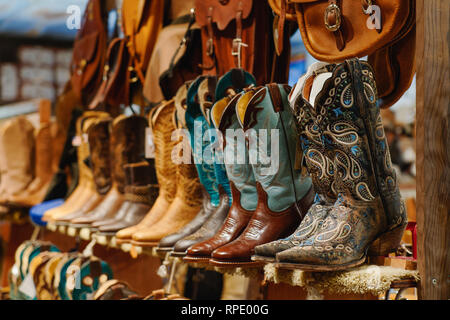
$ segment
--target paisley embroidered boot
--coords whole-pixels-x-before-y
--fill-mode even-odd
[[[287,96],[290,91],[290,86],[271,84],[266,86],[253,89],[242,95],[236,106],[236,112],[240,124],[246,134],[249,156],[256,182],[258,197],[258,204],[254,213],[246,228],[236,240],[213,251],[210,263],[217,266],[254,264],[251,259],[255,246],[266,243],[288,236],[297,228],[313,201],[314,195],[311,178],[307,177],[302,177],[300,171],[294,169],[297,135],[293,113],[289,105]],[[273,150],[273,146],[278,146],[278,150]]]
[[[332,72],[332,76],[325,84],[315,101],[323,112],[329,119],[323,138],[336,167],[335,184],[338,199],[315,234],[303,241],[297,246],[279,253],[276,255],[280,267],[299,268],[304,270],[325,271],[341,270],[360,265],[365,261],[367,254],[384,255],[396,250],[407,222],[404,204],[401,199],[394,170],[392,166],[388,147],[381,120],[377,99],[376,85],[372,69],[368,63],[353,59],[336,66]]]
[[[259,261],[274,262],[276,253],[286,250],[295,246],[315,233],[321,225],[329,210],[333,205],[336,199],[334,180],[334,166],[333,159],[330,159],[326,151],[326,147],[322,139],[322,130],[327,118],[320,114],[320,110],[314,107],[314,103],[316,88],[321,85],[331,73],[329,71],[331,65],[327,68],[325,63],[318,62],[312,65],[308,70],[306,74],[299,79],[294,90],[292,90],[289,97],[291,106],[295,115],[302,153],[301,153],[304,164],[308,171],[313,182],[314,189],[316,193],[313,205],[311,207],[295,232],[288,237],[255,247],[255,254],[251,260]]]

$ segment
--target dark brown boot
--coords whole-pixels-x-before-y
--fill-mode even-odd
[[[128,163],[133,163],[141,161],[144,157],[145,143],[145,130],[147,123],[146,118],[139,116],[129,116],[121,115],[114,120],[112,126],[112,131],[110,145],[111,149],[112,173],[112,179],[113,183],[111,188],[103,201],[92,211],[85,216],[71,220],[71,226],[78,228],[90,227],[93,222],[111,218],[113,218],[125,200],[124,191],[125,193],[125,172],[123,166]]]
[[[158,194],[158,188],[155,170],[145,161],[139,163],[127,164],[124,167],[126,176],[129,180],[129,184],[125,188],[125,201],[117,213],[115,217],[108,220],[94,222],[91,226],[97,227],[100,234],[114,235],[117,231],[137,224],[143,219],[155,201]]]

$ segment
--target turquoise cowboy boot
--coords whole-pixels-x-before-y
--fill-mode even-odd
[[[405,208],[400,196],[395,173],[391,161],[377,102],[377,89],[372,69],[367,62],[351,59],[341,64],[331,67],[332,75],[317,95],[315,103],[323,116],[329,119],[322,136],[327,150],[335,165],[335,190],[339,197],[316,232],[293,248],[281,252],[276,255],[279,267],[318,271],[335,271],[357,266],[363,263],[368,255],[385,255],[397,249],[407,222]]]
[[[206,132],[207,137],[211,144],[210,146],[214,146],[214,151],[211,152],[211,156],[214,157],[214,166],[215,174],[218,184],[222,186],[228,196],[230,207],[232,202],[232,196],[228,178],[227,175],[225,166],[223,162],[223,150],[219,147],[219,143],[216,129],[214,127],[211,121],[210,115],[210,111],[215,101],[215,91],[217,82],[217,78],[214,76],[206,76],[200,83],[197,90],[198,104],[202,113],[204,118],[200,120],[206,121],[208,129]]]
[[[186,101],[187,109],[186,107],[185,120],[186,126],[189,132],[192,152],[195,164],[196,165],[200,181],[210,196],[211,203],[214,207],[218,206],[220,201],[219,188],[219,183],[216,178],[215,173],[214,160],[211,156],[209,159],[204,159],[205,150],[210,144],[208,133],[209,126],[200,109],[200,107],[197,94],[199,85],[205,78],[204,76],[200,76],[191,83],[187,92]]]
[[[314,234],[321,225],[329,210],[333,205],[336,200],[336,196],[334,182],[334,175],[335,171],[333,159],[328,156],[325,144],[322,138],[322,134],[327,118],[320,115],[320,111],[314,107],[315,92],[331,74],[329,71],[330,67],[326,67],[326,63],[319,62],[314,64],[310,67],[305,75],[300,78],[290,96],[290,103],[295,115],[301,149],[302,163],[307,170],[313,182],[314,189],[316,193],[313,204],[300,224],[293,234],[288,237],[255,247],[255,254],[251,260],[259,261],[274,262],[277,253],[291,248],[299,244],[310,236]],[[320,80],[311,85],[314,79]]]
[[[251,165],[255,177],[258,195],[258,204],[256,210],[243,233],[234,241],[214,251],[211,262],[215,265],[220,265],[233,263],[237,265],[254,264],[251,260],[255,246],[270,242],[290,235],[297,227],[313,202],[314,194],[311,178],[301,176],[301,170],[294,169],[297,135],[294,116],[288,102],[290,86],[271,84],[266,86],[252,89],[243,94],[237,103],[236,110],[238,120],[246,135]]]

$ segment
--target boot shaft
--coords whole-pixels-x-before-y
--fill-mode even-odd
[[[149,114],[149,124],[152,129],[155,148],[155,166],[157,178],[160,188],[160,195],[161,193],[170,204],[175,196],[177,188],[176,179],[176,166],[171,157],[173,149],[178,141],[172,140],[172,134],[177,129],[173,120],[175,109],[173,100],[163,103],[154,109],[154,111]]]
[[[210,196],[211,202],[213,206],[218,207],[220,200],[218,182],[215,175],[214,163],[214,159],[204,159],[204,156],[208,156],[205,151],[210,144],[208,137],[208,132],[209,126],[200,109],[198,91],[199,84],[206,78],[203,77],[198,77],[190,86],[187,92],[186,101],[186,107],[185,120],[187,128],[189,132],[190,140],[190,145],[200,181]],[[204,140],[205,133],[206,135]]]
[[[290,103],[293,109],[295,116],[300,145],[301,154],[296,155],[301,159],[300,161],[307,169],[313,182],[314,187],[317,195],[316,200],[331,204],[335,201],[337,196],[335,186],[335,169],[334,160],[328,151],[323,138],[323,133],[326,129],[328,121],[328,117],[326,117],[326,110],[322,109],[316,104],[314,104],[315,96],[312,84],[316,85],[317,77],[328,78],[334,65],[319,62],[312,65],[304,76],[300,78],[295,88],[290,95]]]
[[[156,174],[154,168],[151,167],[147,161],[142,161],[142,162],[126,164],[124,166],[125,175],[127,182],[125,189],[125,196],[126,200],[133,202],[145,203],[149,205],[153,204],[158,194],[158,187],[156,179]]]
[[[113,181],[117,186],[119,192],[123,193],[125,185],[125,174],[123,166],[128,163],[133,163],[141,161],[145,156],[145,129],[147,125],[147,121],[144,117],[135,115],[129,116],[121,115],[114,119],[112,125],[112,129],[110,141],[110,150],[112,165],[111,163]]]
[[[215,91],[217,84],[217,77],[213,76],[209,76],[200,83],[198,91],[198,99],[200,108],[208,127],[208,140],[213,143],[215,147],[215,152],[214,156],[216,160],[214,163],[214,170],[217,182],[222,186],[228,197],[230,207],[231,206],[232,200],[232,196],[231,189],[227,175],[225,166],[223,162],[223,156],[224,158],[223,150],[218,140],[218,134],[211,121],[211,110],[215,101]]]
[[[326,111],[327,122],[322,124],[324,141],[336,166],[336,190],[345,199],[354,203],[369,205],[374,202],[381,201],[384,212],[376,212],[381,224],[392,228],[406,223],[406,215],[399,191],[395,171],[392,166],[387,142],[381,120],[380,111],[377,105],[377,92],[375,80],[371,66],[366,62],[353,59],[333,67],[331,81],[327,81],[316,99],[316,103]]]
[[[33,125],[23,115],[10,120],[3,125],[0,136],[1,152],[1,170],[2,190],[6,191],[11,194],[24,190],[34,177],[35,157],[35,134]]]
[[[246,150],[246,144],[242,129],[238,121],[235,109],[237,102],[241,95],[238,94],[231,98],[226,97],[215,103],[211,111],[211,118],[214,125],[221,133],[222,137],[222,148],[224,151],[224,158],[226,171],[229,179],[240,194],[237,200],[242,208],[249,211],[255,210],[258,202],[258,197],[256,189],[256,183]],[[234,193],[232,198],[235,199]]]
[[[249,144],[249,151],[253,171],[256,179],[268,195],[268,205],[271,211],[280,212],[290,207],[305,196],[312,187],[311,178],[302,176],[301,171],[295,168],[295,155],[297,143],[297,135],[294,117],[287,98],[291,88],[286,85],[269,84],[269,85],[253,89],[244,94],[237,103],[236,110],[239,121],[248,138]]]
[[[112,118],[105,118],[103,119],[97,119],[90,127],[88,131],[88,138],[90,151],[91,167],[96,187],[98,193],[104,195],[110,190],[112,183],[110,153],[110,135]]]

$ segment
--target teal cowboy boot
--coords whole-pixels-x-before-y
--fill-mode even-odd
[[[320,115],[320,111],[314,107],[314,95],[311,95],[312,87],[311,83],[314,78],[320,79],[316,76],[321,75],[326,77],[329,71],[321,62],[312,65],[304,76],[300,78],[290,96],[290,103],[295,115],[298,133],[302,152],[296,155],[302,155],[302,163],[309,173],[316,193],[313,204],[295,232],[288,237],[255,247],[255,254],[251,259],[257,261],[274,262],[277,253],[291,248],[299,244],[310,236],[314,234],[321,225],[329,210],[333,205],[336,199],[334,180],[334,174],[335,170],[333,160],[328,157],[325,144],[322,138],[323,127],[326,123],[327,118]]]
[[[339,197],[316,233],[292,248],[276,254],[279,267],[318,271],[331,271],[342,270],[363,264],[368,255],[385,255],[397,249],[407,222],[405,208],[400,196],[395,173],[391,161],[378,106],[376,85],[372,69],[368,63],[353,59],[332,67],[332,75],[317,96],[316,103],[322,114],[329,119],[323,134],[323,138],[330,157],[333,159],[336,170],[335,177],[335,189]]]
[[[300,223],[313,201],[314,195],[311,178],[302,176],[300,170],[294,170],[297,137],[294,116],[288,102],[289,86],[271,84],[266,86],[252,89],[242,95],[236,105],[237,118],[246,135],[250,160],[257,187],[258,199],[257,207],[246,228],[236,240],[214,251],[210,263],[217,266],[226,265],[249,265],[259,263],[251,261],[255,246],[273,241],[290,235]]]
[[[249,163],[248,156],[243,135],[239,136],[242,131],[235,110],[235,105],[241,94],[240,93],[243,89],[254,85],[255,81],[252,75],[244,71],[238,69],[234,69],[220,78],[217,84],[215,93],[216,101],[210,111],[210,119],[215,128],[219,131],[218,140],[223,154],[233,158],[232,161],[224,161],[232,195],[232,204],[229,210],[226,218],[219,230],[210,238],[191,246],[187,251],[187,255],[182,260],[189,262],[206,262],[210,260],[212,252],[216,249],[236,239],[246,227],[257,205],[258,199],[255,180],[252,169]],[[233,159],[237,155],[239,159]]]
[[[217,181],[223,188],[227,194],[229,199],[229,206],[232,202],[232,196],[228,178],[227,175],[225,166],[223,162],[223,150],[219,147],[219,143],[216,130],[211,122],[210,113],[212,107],[215,101],[215,91],[217,83],[217,78],[214,76],[207,76],[199,83],[197,95],[199,106],[204,118],[198,117],[200,119],[207,122],[207,136],[212,146],[214,146],[214,151],[212,155],[214,158],[214,168]]]

